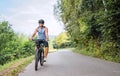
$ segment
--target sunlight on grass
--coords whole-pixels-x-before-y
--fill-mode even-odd
[[[18,59],[10,62],[3,65],[0,65],[0,72],[10,67],[15,64],[25,60],[32,59],[33,59],[34,56],[30,56],[30,57]]]

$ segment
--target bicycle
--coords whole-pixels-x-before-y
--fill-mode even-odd
[[[43,66],[44,62],[44,51],[43,46],[44,48],[43,41],[45,40],[36,39],[38,40],[33,39],[32,41],[35,41],[36,45],[36,49],[35,58],[35,71],[39,70],[38,69],[38,63],[40,59],[40,65]]]

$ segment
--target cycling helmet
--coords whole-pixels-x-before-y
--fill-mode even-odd
[[[44,24],[44,20],[42,19],[41,18],[38,22],[40,25],[40,23]]]

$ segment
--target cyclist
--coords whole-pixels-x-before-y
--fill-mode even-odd
[[[45,47],[44,58],[44,60],[45,62],[48,54],[49,49],[48,42],[48,29],[45,25],[44,27],[44,21],[45,20],[41,19],[38,21],[39,25],[35,30],[34,32],[30,38],[31,42],[33,38],[36,34],[37,32],[38,34],[38,39],[43,40],[43,43]],[[38,42],[37,42],[35,43],[40,43]]]

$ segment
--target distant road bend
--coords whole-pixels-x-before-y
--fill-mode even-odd
[[[34,67],[34,61],[26,67],[23,71],[24,72],[19,73],[19,76],[120,76],[120,64],[118,63],[111,62],[95,58],[82,55],[71,52],[73,51],[65,50],[60,50],[60,51],[52,53],[49,54],[47,61],[42,68],[40,65],[37,72],[36,70],[35,72]]]

